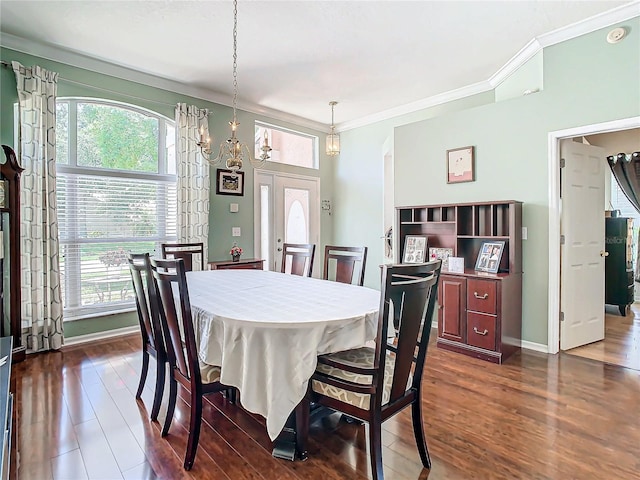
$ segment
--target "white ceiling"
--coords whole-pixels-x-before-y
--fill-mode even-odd
[[[352,126],[387,111],[488,80],[534,39],[625,4],[627,15],[629,1],[263,1],[240,0],[238,11],[238,70],[239,107],[285,119],[298,117],[323,126],[330,122],[329,100],[337,100],[335,123]],[[30,53],[41,54],[33,45],[50,45],[180,83],[199,96],[230,105],[232,88],[232,34],[233,8],[232,1],[1,1],[0,6],[0,44]],[[594,30],[594,20],[579,31]],[[612,19],[612,13],[598,18]],[[58,55],[51,48],[49,58]]]

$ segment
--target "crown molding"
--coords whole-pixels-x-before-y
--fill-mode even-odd
[[[336,131],[341,132],[390,119],[394,117],[415,112],[420,110],[494,89],[545,47],[551,46],[606,27],[640,16],[640,1],[637,0],[631,3],[623,5],[581,21],[542,35],[533,39],[517,53],[486,81],[481,82],[377,113],[369,116],[336,125]]]
[[[493,86],[487,81],[483,81],[454,90],[449,91],[423,99],[386,110],[355,120],[341,123],[335,126],[338,132],[342,132],[386,120],[403,115],[412,113],[435,106],[477,94],[492,90]]]
[[[335,129],[340,132],[368,125],[442,104],[492,90],[540,51],[544,48],[640,16],[640,0],[629,3],[540,36],[533,39],[507,62],[487,80],[386,110],[348,122],[337,124]],[[230,96],[204,88],[192,87],[180,82],[114,64],[102,59],[90,57],[71,50],[56,47],[0,32],[0,45],[7,48],[103,74],[193,97],[230,107]],[[250,103],[238,102],[238,107],[244,111],[323,132],[328,132],[328,124],[317,122],[301,117]]]
[[[543,48],[541,44],[537,38],[534,38],[494,74],[489,78],[488,82],[492,88],[496,87],[508,78],[512,74],[533,57]]]
[[[591,17],[540,36],[537,39],[543,48],[590,33],[617,23],[624,22],[636,17],[640,16],[640,1],[637,0],[628,4],[620,6]]]
[[[101,74],[153,87],[231,107],[231,96],[222,94],[209,89],[189,86],[183,83],[112,63],[103,59],[84,55],[75,51],[38,42],[2,32],[0,32],[0,46],[23,53],[36,56]],[[323,132],[328,131],[328,125],[273,109],[250,103],[239,101],[237,106],[240,110]]]

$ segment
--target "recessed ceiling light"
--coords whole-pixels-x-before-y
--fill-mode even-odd
[[[607,42],[613,44],[620,42],[626,35],[627,33],[626,29],[622,27],[618,27],[610,31],[607,35]]]

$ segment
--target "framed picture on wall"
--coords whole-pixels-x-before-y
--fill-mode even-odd
[[[244,172],[238,171],[234,172],[230,170],[222,169],[217,169],[216,190],[216,194],[223,195],[230,195],[243,196],[244,192]]]
[[[426,257],[427,241],[427,236],[417,236],[407,235],[405,238],[404,254],[402,263],[423,263],[429,261]]]
[[[499,268],[501,257],[504,249],[505,241],[493,241],[491,242],[483,242],[478,255],[475,268],[476,271],[481,271],[491,273],[497,273]]]
[[[448,150],[447,151],[447,183],[459,183],[475,181],[475,148],[471,146]]]

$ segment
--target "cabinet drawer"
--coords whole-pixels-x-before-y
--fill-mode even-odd
[[[237,263],[233,264],[221,265],[217,266],[218,271],[219,270],[232,269],[262,269],[261,267],[261,263]]]
[[[496,349],[496,317],[488,315],[478,314],[479,313],[467,312],[467,344],[493,351]]]
[[[495,281],[490,280],[468,279],[467,286],[467,310],[492,314],[496,314],[496,298],[497,286]]]

